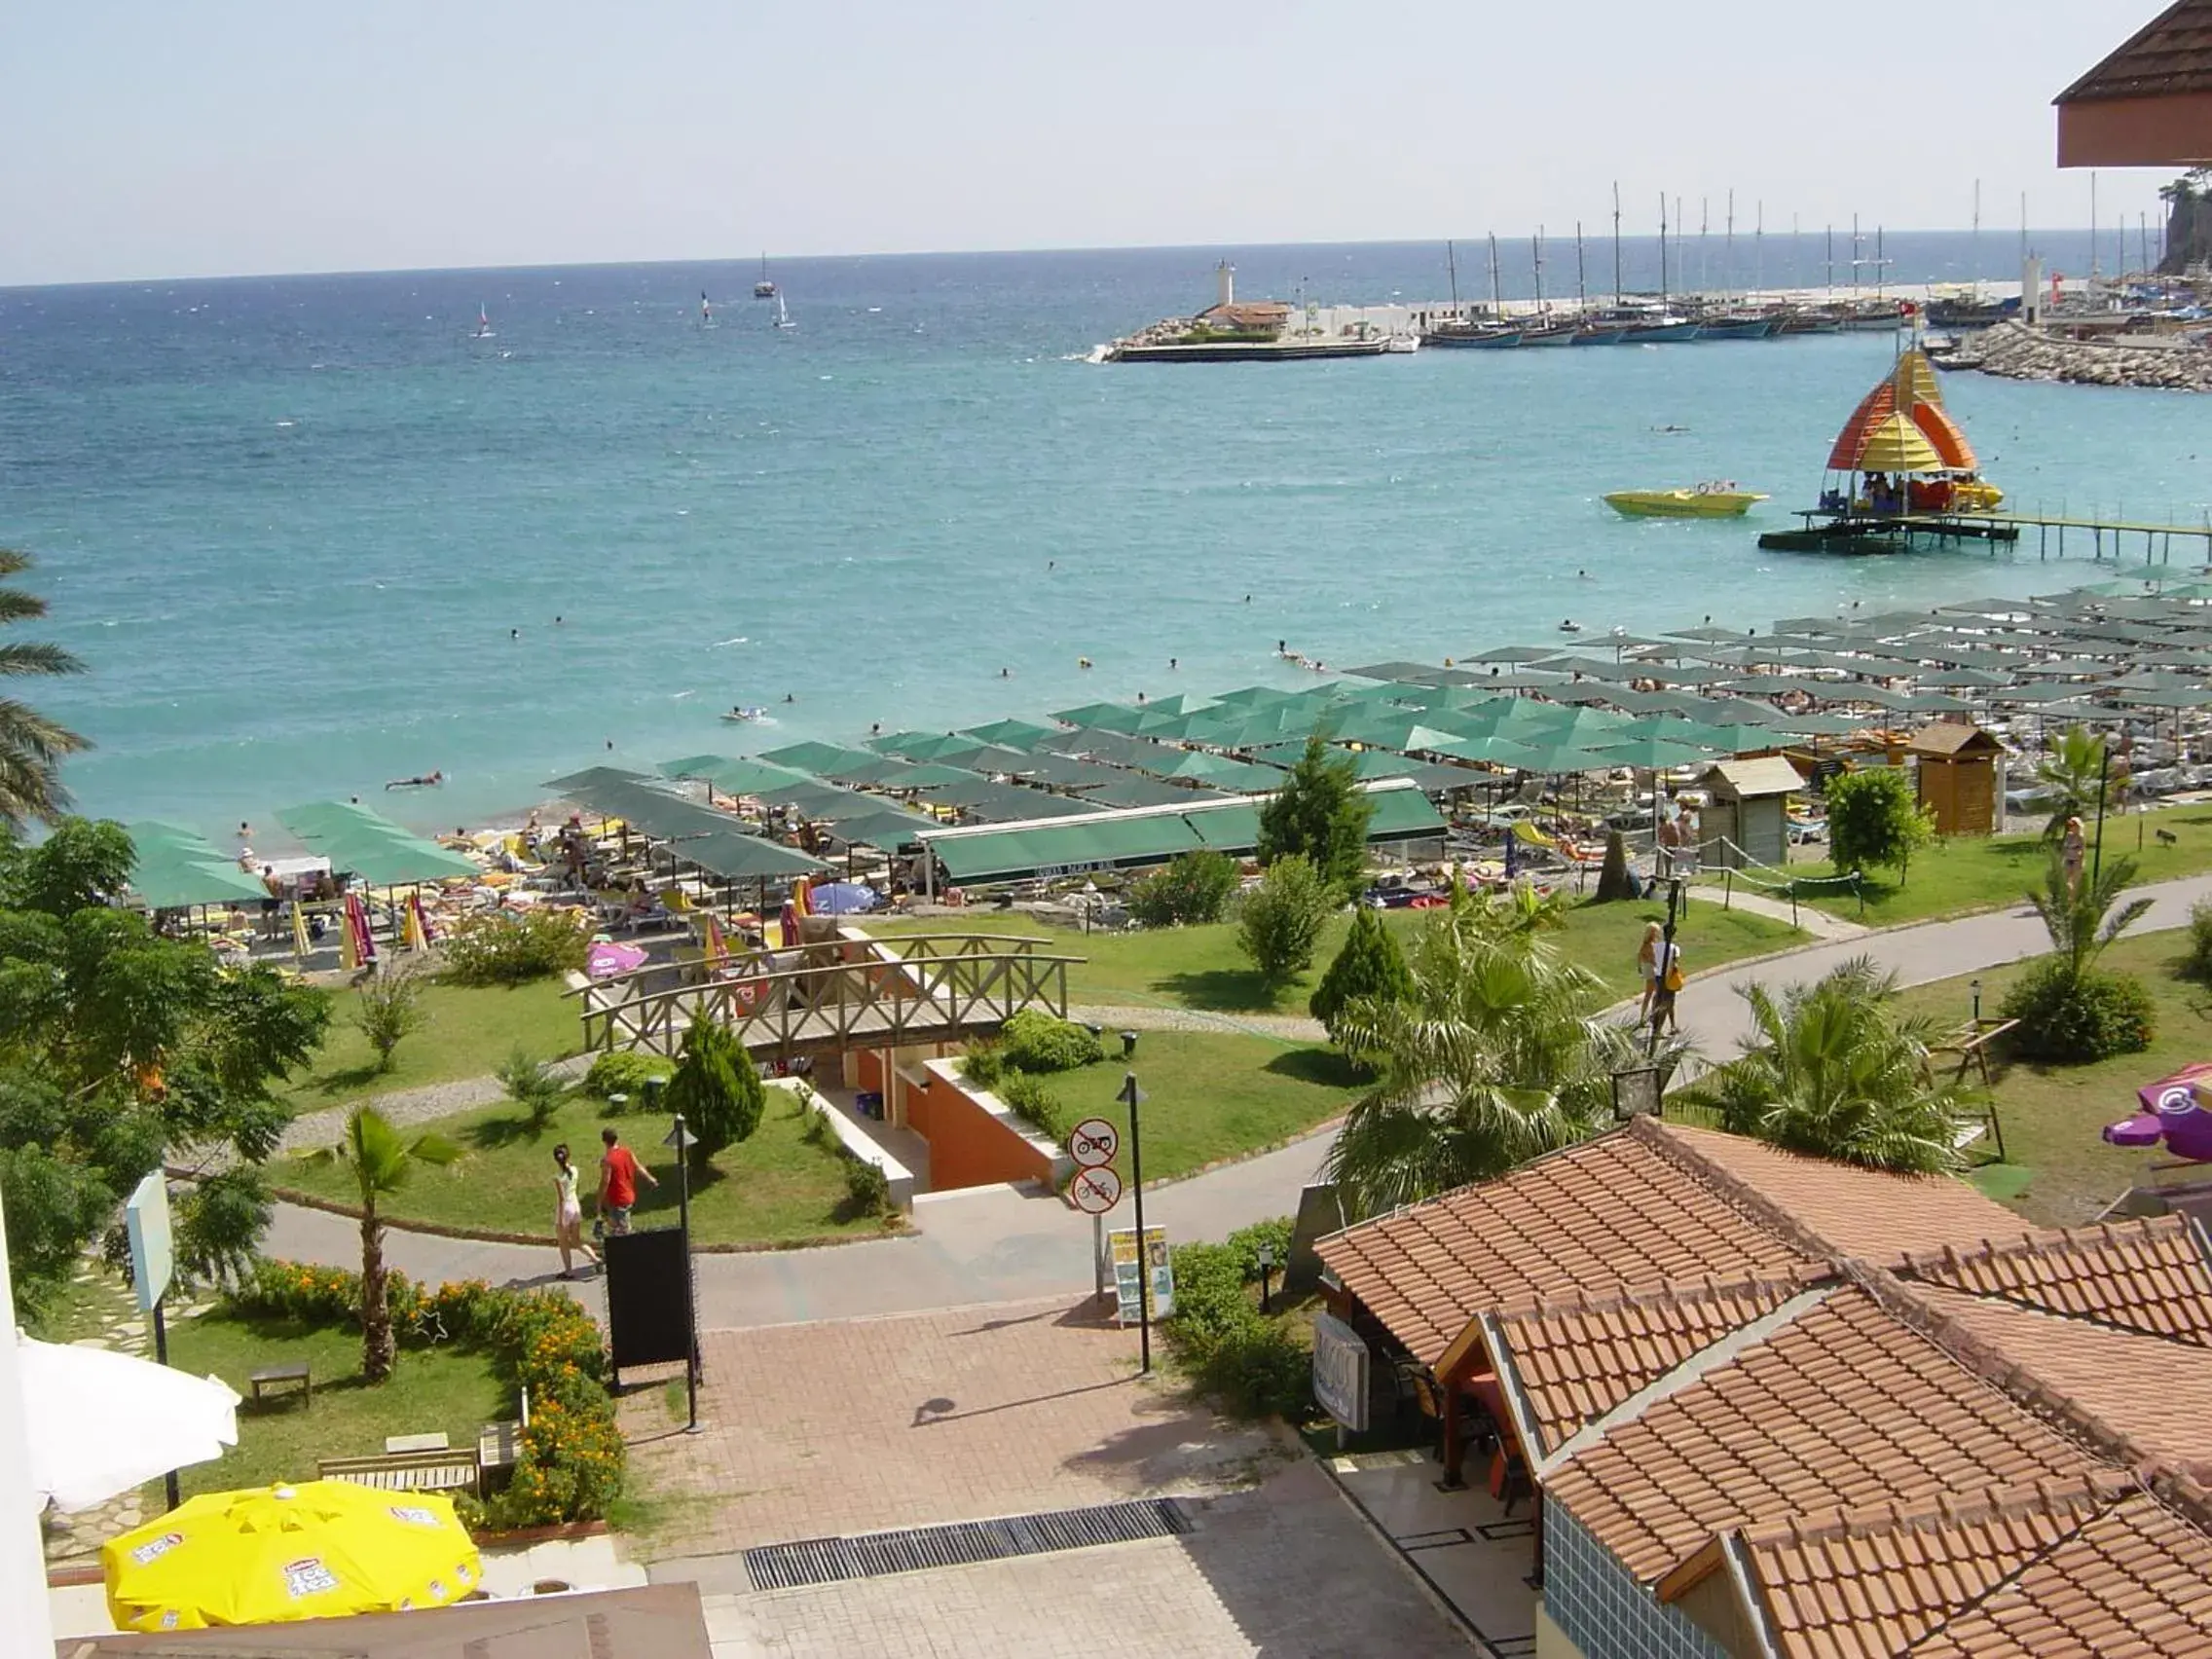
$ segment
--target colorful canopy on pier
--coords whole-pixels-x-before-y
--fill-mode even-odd
[[[1944,409],[1935,372],[1925,353],[1917,349],[1903,353],[1890,372],[1862,400],[1836,440],[1826,465],[1833,471],[1887,471],[1975,470],[1979,465],[1972,446]]]

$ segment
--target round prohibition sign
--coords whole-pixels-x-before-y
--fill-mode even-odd
[[[1091,1118],[1079,1123],[1070,1134],[1068,1148],[1071,1156],[1079,1165],[1088,1168],[1096,1168],[1111,1162],[1118,1153],[1120,1141],[1117,1125],[1102,1118]]]
[[[1107,1166],[1080,1169],[1068,1187],[1069,1198],[1079,1210],[1094,1215],[1102,1215],[1116,1207],[1123,1193],[1123,1183],[1117,1172]]]

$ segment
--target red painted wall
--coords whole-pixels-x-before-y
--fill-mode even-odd
[[[930,1190],[938,1191],[1027,1180],[1051,1181],[1052,1163],[1024,1138],[954,1085],[933,1073],[926,1088],[907,1082],[904,1097],[908,1126],[924,1136],[930,1146]]]

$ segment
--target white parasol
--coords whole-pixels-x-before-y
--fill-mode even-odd
[[[237,1393],[215,1377],[198,1378],[115,1350],[36,1341],[16,1337],[29,1448],[30,1485],[40,1506],[49,1498],[64,1512],[84,1509],[180,1467],[214,1459],[237,1441]]]

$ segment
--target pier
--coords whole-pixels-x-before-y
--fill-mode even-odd
[[[2185,555],[2193,541],[2198,556],[2189,568],[2194,571],[2212,564],[2212,521],[2200,525],[2100,519],[2056,513],[2000,511],[1883,514],[1806,508],[1793,515],[1804,521],[1802,530],[1764,533],[1758,537],[1761,549],[1857,554],[1901,553],[1918,540],[2017,543],[2034,530],[2040,558],[2067,557],[2066,535],[2090,535],[2093,560],[2102,562],[2108,554],[2118,563],[2130,537],[2143,536],[2146,567],[2171,568],[2174,538],[2183,538]]]

